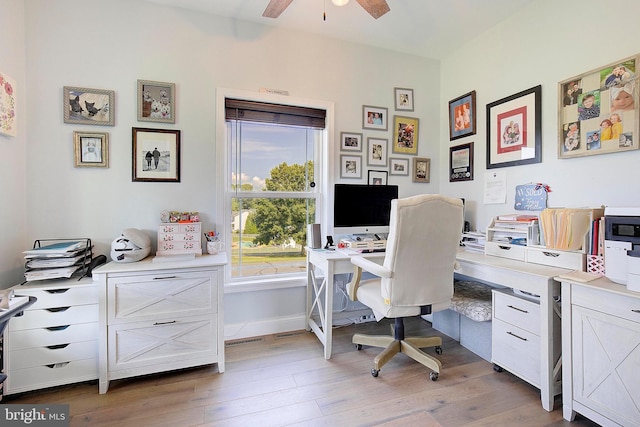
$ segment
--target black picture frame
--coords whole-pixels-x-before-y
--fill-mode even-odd
[[[458,145],[450,148],[449,165],[449,182],[470,181],[474,179],[474,143],[470,142],[464,144]]]
[[[468,93],[449,101],[449,125],[450,141],[476,134],[476,118],[477,114],[476,109],[476,91],[472,91]]]
[[[137,182],[180,182],[180,140],[181,134],[180,130],[137,128],[132,128],[132,181]]]
[[[368,173],[368,185],[387,185],[388,181],[388,172],[386,171],[374,170],[369,170]]]

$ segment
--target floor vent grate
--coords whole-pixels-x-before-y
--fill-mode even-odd
[[[264,342],[264,338],[262,337],[258,337],[254,338],[250,338],[237,340],[229,341],[225,342],[225,347],[230,347],[235,346],[252,343]]]

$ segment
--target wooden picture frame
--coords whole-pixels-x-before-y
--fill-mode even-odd
[[[414,104],[413,89],[404,88],[400,88],[396,87],[394,90],[394,95],[395,111],[414,111]]]
[[[387,166],[388,150],[388,139],[379,138],[375,138],[369,137],[367,140],[367,166]]]
[[[137,182],[180,182],[180,140],[181,134],[180,130],[137,128],[132,128],[132,181]]]
[[[413,160],[412,182],[429,183],[430,181],[430,158],[424,158],[415,157]]]
[[[175,83],[142,80],[137,80],[137,121],[168,123],[176,123]]]
[[[487,169],[529,164],[542,162],[541,151],[541,86],[539,85],[486,105],[487,150],[486,163]]]
[[[474,179],[474,173],[473,169],[474,163],[474,142],[469,142],[458,146],[450,147],[449,166],[449,182],[470,181]]]
[[[109,168],[109,134],[105,132],[85,132],[73,131],[74,151],[74,167],[98,167]]]
[[[363,148],[363,137],[362,133],[345,132],[340,132],[340,151],[362,152]]]
[[[383,130],[384,131],[388,130],[388,109],[383,107],[377,107],[373,106],[363,105],[363,115],[362,119],[363,121],[362,125],[363,129]]]
[[[405,158],[389,158],[389,164],[390,162],[389,171],[389,175],[408,176],[409,174],[409,159]]]
[[[635,55],[559,82],[558,87],[558,158],[571,158],[635,150],[640,148],[640,126],[639,77],[640,55]]]
[[[453,140],[476,134],[476,119],[477,115],[476,110],[476,91],[472,91],[450,101],[449,102],[449,126],[450,140],[453,141]]]
[[[111,90],[96,89],[66,86],[63,86],[63,117],[64,123],[88,125],[115,126],[115,92]]]
[[[360,179],[362,176],[362,156],[356,155],[340,155],[340,177],[347,179]]]
[[[388,171],[370,170],[368,172],[368,185],[387,185],[388,179]]]
[[[392,152],[398,154],[402,154],[417,155],[418,149],[419,123],[419,118],[400,116],[396,115],[394,118],[393,137]]]

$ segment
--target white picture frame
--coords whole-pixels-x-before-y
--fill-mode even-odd
[[[367,142],[367,166],[387,166],[388,143],[388,139],[368,137]]]
[[[340,177],[347,179],[361,179],[362,175],[362,156],[356,155],[340,155]]]

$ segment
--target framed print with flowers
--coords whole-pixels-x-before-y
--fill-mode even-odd
[[[10,136],[16,136],[17,132],[16,109],[16,96],[15,91],[16,85],[15,80],[0,71],[0,133]]]

